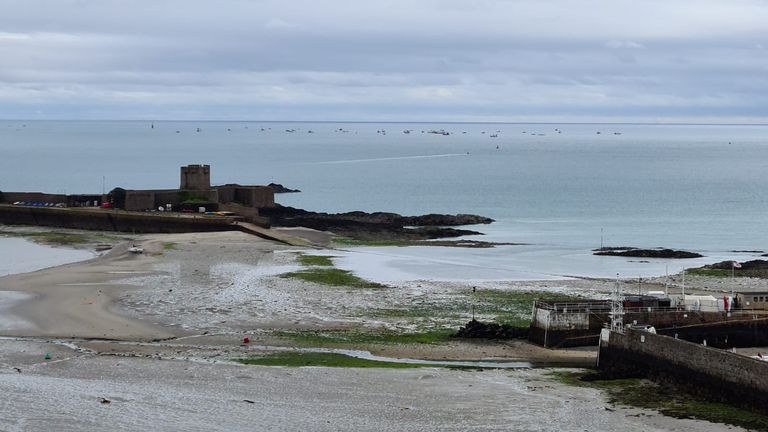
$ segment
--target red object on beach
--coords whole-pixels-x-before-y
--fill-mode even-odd
[[[250,343],[250,338],[247,336],[246,335],[243,339],[243,343],[246,344]]]

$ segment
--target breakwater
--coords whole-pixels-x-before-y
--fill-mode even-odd
[[[700,342],[707,339],[713,347],[737,347],[768,346],[768,321],[764,311],[738,310],[729,313],[676,310],[667,308],[625,308],[624,321],[628,323],[645,324],[654,326],[659,334],[665,334],[696,342]],[[528,337],[531,342],[547,347],[597,346],[600,332],[610,321],[608,305],[604,302],[589,302],[575,303],[555,307],[544,302],[537,302],[534,307],[531,326]]]
[[[76,229],[144,233],[174,233],[239,230],[237,225],[233,225],[232,220],[224,217],[187,214],[169,214],[81,208],[59,208],[0,205],[0,224],[45,226]]]
[[[604,329],[601,333],[597,368],[608,376],[617,377],[644,377],[659,383],[669,383],[687,391],[703,395],[712,400],[729,403],[758,412],[768,414],[768,363],[734,353],[662,335],[628,329],[622,334]]]

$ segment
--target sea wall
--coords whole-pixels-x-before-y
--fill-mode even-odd
[[[187,215],[132,212],[96,209],[49,208],[0,205],[0,224],[12,224],[46,226],[77,229],[145,233],[172,233],[238,230],[236,226],[232,225],[230,219],[212,216]]]
[[[269,218],[260,216],[258,208],[251,207],[247,207],[237,204],[227,203],[229,204],[218,204],[218,210],[223,211],[229,211],[235,213],[239,216],[243,217],[246,221],[251,222],[262,227],[270,227],[270,222]]]
[[[747,347],[768,346],[768,319],[764,318],[756,319],[750,318],[723,322],[700,324],[662,329],[657,329],[657,333],[683,339],[690,342],[699,343],[706,341],[709,346],[720,348]]]
[[[597,345],[600,332],[610,320],[608,313],[603,311],[597,312],[565,312],[536,308],[533,312],[532,324],[529,334],[529,341],[547,347],[560,347],[593,346]],[[624,323],[650,324],[659,329],[675,329],[681,335],[687,335],[689,331],[693,331],[689,326],[700,324],[720,322],[728,320],[739,320],[743,318],[730,317],[720,312],[673,311],[653,312],[643,311],[627,312],[624,317]],[[757,346],[754,344],[748,345],[744,344],[738,346]],[[768,345],[768,336],[766,336],[766,345]]]
[[[609,375],[620,377],[636,376],[648,378],[660,383],[672,383],[691,392],[704,395],[710,399],[735,404],[751,410],[768,413],[768,363],[730,352],[678,339],[672,337],[627,329],[624,334],[603,330],[600,337],[600,345],[597,368]]]

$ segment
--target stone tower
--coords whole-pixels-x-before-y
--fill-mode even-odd
[[[181,167],[181,179],[180,190],[211,190],[210,179],[210,165],[189,165]]]

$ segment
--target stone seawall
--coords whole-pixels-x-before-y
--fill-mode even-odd
[[[610,375],[618,377],[646,377],[661,384],[671,383],[692,393],[706,395],[709,399],[730,403],[752,410],[768,414],[768,363],[733,353],[661,335],[627,329],[624,335],[606,330],[601,333],[598,361],[598,368]]]
[[[721,312],[671,311],[656,312],[626,312],[624,319],[627,323],[647,324],[655,326],[658,332],[671,335],[678,334],[682,338],[688,340],[698,340],[709,338],[718,346],[736,347],[768,345],[768,322],[759,319],[757,324],[751,323],[751,315],[745,315],[735,312],[730,317]],[[537,308],[534,309],[529,341],[547,347],[562,347],[593,346],[597,345],[600,332],[610,320],[608,312],[598,312],[582,313],[570,312],[566,313]]]
[[[0,223],[7,224],[46,226],[76,229],[144,233],[173,233],[219,231],[230,231],[237,230],[237,226],[231,224],[230,220],[221,217],[190,215],[171,215],[96,209],[80,209],[12,206],[8,205],[0,205]]]
[[[741,317],[739,321],[731,317],[731,321],[675,327],[663,329],[657,329],[657,333],[669,336],[677,336],[682,339],[696,343],[702,343],[706,340],[708,346],[719,348],[745,347],[768,346],[768,319],[764,318],[756,319]]]

